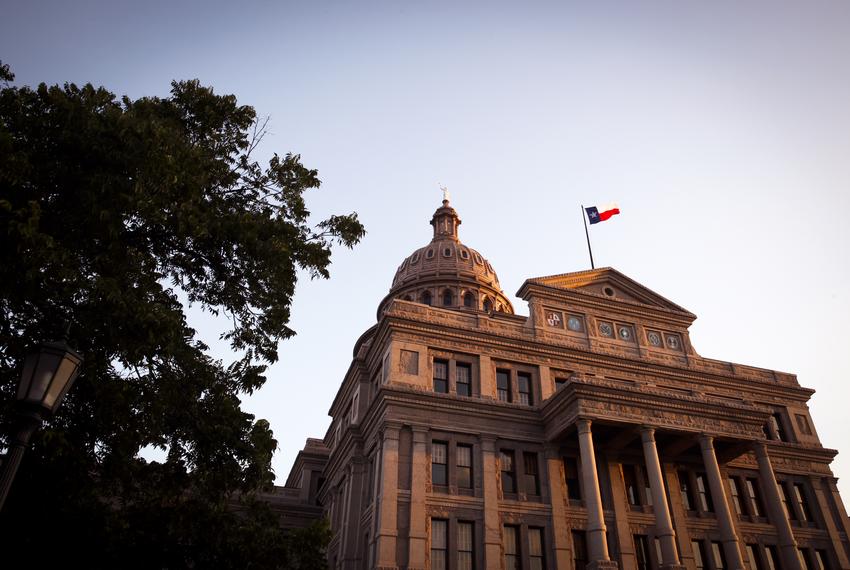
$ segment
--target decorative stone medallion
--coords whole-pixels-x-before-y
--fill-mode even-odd
[[[610,323],[604,322],[599,323],[599,331],[601,336],[611,338],[614,334],[613,327]]]
[[[650,331],[647,335],[648,340],[651,345],[658,347],[662,345],[662,341],[661,336],[658,332],[654,331]]]
[[[582,318],[576,315],[568,315],[567,326],[569,330],[579,332],[583,331],[584,329]]]
[[[562,318],[560,313],[555,311],[546,311],[546,319],[549,326],[552,327],[562,328]]]

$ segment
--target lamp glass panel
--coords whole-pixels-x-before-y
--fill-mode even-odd
[[[43,401],[44,406],[52,410],[57,407],[74,377],[78,366],[78,361],[69,357],[63,358],[58,370],[56,372],[54,380],[48,390]]]
[[[30,384],[26,400],[33,403],[41,404],[43,398],[48,389],[56,371],[61,362],[61,358],[59,354],[47,352],[41,352],[38,363]]]

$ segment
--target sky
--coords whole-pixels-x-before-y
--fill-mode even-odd
[[[298,152],[306,166],[318,169],[323,185],[306,196],[315,221],[356,210],[369,233],[356,249],[335,251],[329,281],[302,279],[297,289],[291,325],[299,335],[282,343],[266,386],[245,401],[245,409],[269,420],[280,445],[273,464],[280,485],[307,437],[322,437],[329,425],[328,408],[350,363],[354,341],[376,321],[376,310],[403,258],[431,239],[430,217],[442,198],[438,185],[447,186],[463,222],[459,237],[490,260],[518,313],[527,314],[526,304],[512,296],[527,278],[590,268],[579,206],[618,201],[622,214],[591,229],[596,265],[615,268],[699,316],[690,330],[692,344],[702,356],[795,373],[802,385],[817,390],[809,405],[823,445],[841,451],[833,466],[846,504],[850,495],[850,423],[846,418],[850,393],[850,233],[846,219],[850,199],[850,2],[686,2],[676,1],[584,2],[165,2],[0,0],[4,21],[0,35],[0,59],[11,65],[17,84],[91,82],[128,96],[167,95],[171,80],[198,78],[221,94],[230,93],[271,121],[261,154]],[[190,320],[220,359],[232,360],[227,346],[215,340],[226,324],[193,310]]]

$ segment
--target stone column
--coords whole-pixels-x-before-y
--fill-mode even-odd
[[[591,429],[591,421],[587,419],[579,419],[576,423],[578,431],[582,469],[582,477],[588,518],[587,537],[589,562],[587,566],[588,570],[611,568],[617,568],[617,563],[610,560],[606,537],[606,529],[597,472]]]
[[[703,434],[699,439],[704,463],[720,532],[721,540],[724,546],[724,551],[731,570],[745,570],[743,560],[732,514],[730,509],[713,445],[713,436]]]
[[[378,487],[380,494],[377,500],[376,553],[376,567],[381,570],[394,570],[398,568],[396,558],[396,544],[398,533],[397,517],[398,505],[398,466],[399,432],[402,425],[396,424],[387,424],[384,428],[382,446],[382,454],[380,480]]]
[[[763,442],[756,442],[754,446],[755,455],[758,463],[761,485],[765,499],[767,512],[770,521],[776,527],[779,541],[780,556],[782,560],[782,565],[785,570],[802,570],[796,542],[793,533],[791,526],[782,504],[782,500],[778,490],[778,486],[767,451],[766,446]]]
[[[427,520],[425,504],[425,497],[426,483],[428,479],[428,470],[430,466],[427,455],[427,446],[428,428],[413,425],[413,441],[411,482],[408,563],[408,570],[424,570],[426,561],[427,531]]]
[[[548,444],[545,451],[548,470],[548,476],[552,509],[552,527],[554,540],[555,562],[554,567],[558,570],[571,570],[572,564],[572,555],[569,543],[569,529],[566,522],[566,509],[567,499],[565,490],[562,460],[558,451],[558,446],[554,444]]]
[[[661,544],[662,558],[660,565],[662,569],[676,569],[683,568],[677,550],[675,540],[675,532],[673,527],[664,486],[662,469],[655,442],[655,431],[653,427],[646,426],[641,429],[641,433],[646,469],[650,485],[656,524],[656,534]]]
[[[495,447],[496,437],[481,435],[481,443],[483,471],[482,476],[484,513],[484,568],[501,568],[501,548],[502,544],[499,511],[498,468],[499,457]]]

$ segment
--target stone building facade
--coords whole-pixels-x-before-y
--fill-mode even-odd
[[[356,342],[353,359],[329,412],[334,419],[323,441],[310,440],[288,479],[300,503],[320,504],[335,533],[328,554],[331,569],[600,569],[620,567],[624,570],[850,570],[850,525],[829,466],[837,452],[821,446],[806,403],[814,392],[799,385],[795,375],[699,357],[691,344],[688,329],[696,316],[613,269],[606,268],[525,280],[517,295],[528,303],[529,317],[515,315],[488,260],[458,240],[459,216],[446,200],[433,216],[434,239],[403,261],[371,327]]]

